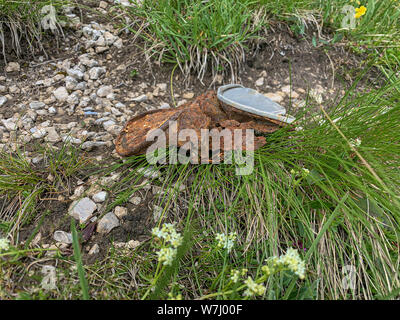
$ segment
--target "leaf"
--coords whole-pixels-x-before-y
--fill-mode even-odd
[[[313,46],[316,47],[317,45],[317,41],[315,36],[313,36],[312,41]]]
[[[83,300],[89,300],[88,285],[85,275],[85,272],[83,267],[80,249],[78,235],[76,228],[74,219],[72,217],[71,219],[71,230],[73,241],[73,245],[75,261],[76,261],[79,278],[82,291],[82,294]]]
[[[95,229],[97,222],[92,222],[83,230],[82,234],[82,238],[83,242],[87,242],[91,237]]]

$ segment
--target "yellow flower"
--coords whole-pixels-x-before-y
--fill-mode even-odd
[[[356,11],[355,18],[359,18],[364,15],[365,15],[365,14],[367,10],[368,9],[364,6],[359,7],[361,8],[356,8],[355,11]]]

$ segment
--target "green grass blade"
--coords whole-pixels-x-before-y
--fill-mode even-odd
[[[89,300],[88,285],[82,261],[81,253],[80,250],[78,234],[76,228],[74,219],[71,219],[71,231],[73,240],[73,244],[74,256],[77,266],[80,284],[82,292],[82,296],[83,300]]]

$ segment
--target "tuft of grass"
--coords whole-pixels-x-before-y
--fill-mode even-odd
[[[42,160],[35,164],[29,158],[25,151],[18,149],[14,152],[0,152],[0,199],[3,203],[0,213],[0,220],[6,227],[5,233],[8,233],[14,237],[18,237],[18,231],[22,225],[32,222],[39,212],[46,200],[56,200],[60,194],[69,194],[70,190],[70,182],[84,167],[88,165],[88,161],[84,159],[77,149],[66,143],[59,148],[55,149],[44,146],[36,146],[34,154]],[[18,242],[18,238],[15,238],[15,242]]]
[[[44,30],[43,26],[41,22],[51,11],[42,9],[47,6],[52,6],[55,11],[55,25],[57,29],[52,33],[56,35],[62,34],[62,29],[60,17],[64,16],[62,10],[64,6],[71,5],[72,1],[64,0],[52,0],[54,1],[44,0],[26,1],[18,0],[14,1],[0,0],[0,40],[2,48],[2,56],[5,61],[7,56],[12,51],[19,57],[24,53],[29,52],[34,55],[36,48],[46,54],[43,44],[44,34],[49,32],[49,30]]]
[[[250,9],[252,1],[221,0],[199,1],[194,2],[186,0],[177,1],[173,0],[143,0],[140,6],[135,6],[129,9],[130,14],[136,18],[138,31],[131,29],[145,40],[147,55],[160,63],[162,62],[178,64],[182,72],[187,76],[193,72],[202,81],[207,71],[211,71],[214,77],[218,74],[230,74],[233,80],[244,60],[244,54],[248,41],[254,37],[257,30],[260,26],[253,23],[253,14]]]

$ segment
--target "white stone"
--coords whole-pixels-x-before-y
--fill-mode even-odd
[[[81,146],[82,149],[89,151],[96,147],[107,145],[107,142],[101,141],[85,141]]]
[[[17,93],[15,94],[20,93],[20,89],[17,85],[13,85],[9,87],[9,93],[13,94],[15,93]]]
[[[105,68],[101,67],[94,67],[90,69],[88,73],[89,73],[89,78],[93,80],[97,80],[102,75],[106,72]]]
[[[77,94],[75,93],[71,93],[73,94],[69,95],[66,101],[67,101],[68,105],[73,106],[77,105],[78,103],[79,105],[79,98]]]
[[[56,290],[57,288],[56,284],[57,282],[57,278],[56,269],[54,266],[48,265],[44,265],[41,271],[44,276],[42,279],[41,284],[41,288],[45,290]],[[48,251],[49,256],[54,256],[56,253],[56,251]],[[51,249],[55,249],[57,248],[52,246],[48,248]]]
[[[123,128],[122,126],[118,125],[111,125],[113,126],[108,126],[106,130],[109,133],[113,135],[118,135],[121,131]]]
[[[62,138],[63,142],[74,144],[77,144],[78,145],[82,143],[82,140],[78,138],[75,138],[71,136],[63,136]]]
[[[122,111],[121,113],[117,108],[113,107],[111,107],[111,112],[113,115],[120,116],[122,115]]]
[[[46,127],[47,135],[45,139],[46,141],[54,143],[61,141],[61,138],[54,127],[48,127],[47,129]]]
[[[36,110],[37,115],[44,116],[48,114],[47,110],[43,109],[38,109],[40,110]]]
[[[183,100],[178,101],[177,106],[178,107],[183,105],[187,103],[187,100],[185,99],[181,99]]]
[[[105,44],[109,46],[113,44],[117,39],[118,38],[111,33],[107,31],[103,34],[103,35],[105,42]]]
[[[105,191],[101,191],[93,195],[92,199],[97,203],[104,202],[106,200],[107,196],[107,192]]]
[[[141,198],[137,196],[134,196],[130,198],[129,201],[131,203],[135,205],[139,205],[141,201]]]
[[[100,87],[97,91],[97,96],[101,97],[105,97],[108,96],[108,95],[113,93],[113,89],[112,86],[104,86]]]
[[[109,212],[100,219],[97,225],[97,231],[98,233],[107,234],[113,229],[119,226],[119,221],[117,217],[114,213],[110,212]]]
[[[142,1],[142,0],[114,0],[114,3],[119,4],[121,4],[123,6],[133,6],[135,2],[137,6],[138,5],[141,5]]]
[[[81,64],[90,68],[96,67],[98,64],[98,62],[96,60],[92,59],[91,60],[87,54],[82,54],[84,55],[79,56],[79,59]]]
[[[99,250],[99,246],[96,242],[96,245],[95,243],[91,249],[90,249],[88,254],[90,255],[94,255],[99,253],[100,249]]]
[[[71,77],[77,80],[82,80],[82,79],[84,75],[84,74],[81,70],[74,68],[76,69],[69,69],[67,70],[67,74]]]
[[[45,103],[38,101],[32,101],[29,105],[30,108],[34,110],[40,109],[44,107],[45,107]]]
[[[32,158],[32,162],[33,164],[37,164],[41,161],[43,160],[43,156],[39,156]]]
[[[166,91],[167,87],[167,84],[165,83],[161,83],[156,86],[162,91]]]
[[[132,101],[139,102],[143,102],[147,100],[147,98],[148,100],[147,95],[143,94],[144,95],[141,95],[137,97],[132,99]]]
[[[81,81],[83,82],[79,82],[75,87],[75,90],[79,90],[84,91],[87,87],[87,86],[85,81]]]
[[[101,53],[106,51],[109,50],[109,47],[105,46],[97,46],[95,50],[96,53]]]
[[[74,190],[74,194],[70,197],[71,200],[75,200],[81,197],[83,194],[85,190],[84,186],[82,185],[80,186],[79,186]]]
[[[106,43],[104,38],[105,37],[101,36],[95,41],[95,45],[98,46],[105,46]]]
[[[8,118],[10,119],[1,119],[2,122],[5,128],[9,131],[13,131],[17,129],[18,127],[16,123],[13,118]]]
[[[66,101],[69,95],[67,89],[64,87],[58,87],[53,93],[55,97],[58,101],[62,102]]]
[[[126,216],[128,212],[127,208],[120,206],[116,206],[114,210],[114,214],[120,219],[121,219]]]
[[[6,67],[5,70],[7,73],[20,71],[20,67],[19,63],[15,62],[9,62]]]
[[[44,137],[47,133],[45,129],[36,127],[34,127],[30,129],[30,131],[32,134],[33,138],[38,139],[40,139]]]
[[[56,242],[59,242],[67,244],[71,244],[72,242],[72,234],[67,232],[58,230],[59,231],[55,231],[53,237]]]
[[[258,79],[255,83],[256,86],[263,86],[264,82],[264,78],[262,77]]]
[[[310,94],[309,92],[310,97],[314,100],[319,104],[322,104],[323,100],[322,94],[318,91],[320,90],[315,89],[311,89]]]
[[[78,83],[78,81],[74,78],[70,76],[67,76],[65,79],[65,83],[66,89],[70,90],[74,90],[76,87]]]
[[[0,107],[4,105],[8,100],[7,97],[3,96],[0,96]]]
[[[69,215],[73,216],[76,219],[80,221],[80,223],[84,223],[87,221],[92,217],[93,213],[97,208],[96,204],[90,199],[90,198],[86,197],[85,198],[75,201],[72,203],[69,209]]]
[[[289,96],[294,99],[296,99],[300,96],[299,95],[295,90],[294,92],[293,88],[289,85],[282,87],[281,90],[283,92]]]
[[[188,92],[190,93],[184,93],[183,96],[184,99],[192,99],[194,97],[194,93],[192,92]]]
[[[292,89],[290,85],[288,85],[283,87],[282,86],[281,91],[287,94],[291,94],[289,93],[293,90]]]
[[[164,103],[158,108],[161,109],[170,109],[171,108],[169,104],[168,103]]]
[[[120,38],[118,38],[113,44],[116,48],[121,49],[123,46],[123,40]]]
[[[108,131],[109,129],[110,128],[115,125],[115,121],[113,120],[110,120],[103,122],[103,125],[104,129]]]
[[[126,105],[120,102],[119,102],[115,104],[115,107],[118,108],[125,108],[126,106]]]
[[[134,249],[140,245],[140,242],[136,240],[131,240],[126,243],[126,247],[130,249]]]

